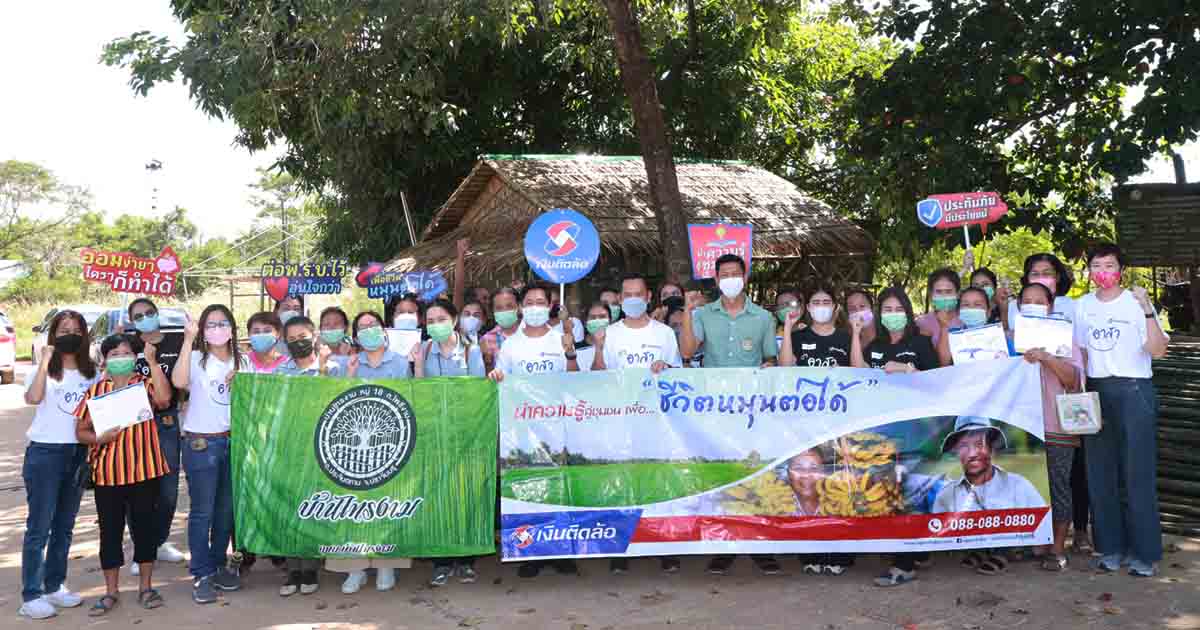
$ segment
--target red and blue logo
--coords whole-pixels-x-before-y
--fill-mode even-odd
[[[524,254],[531,269],[543,280],[556,284],[566,284],[575,282],[583,278],[594,268],[600,252],[600,239],[595,227],[585,215],[566,209],[555,209],[546,212],[537,217],[526,231],[524,242]]]
[[[532,545],[535,539],[535,533],[532,526],[528,525],[522,525],[513,530],[510,536],[514,544],[517,549],[524,549]]]
[[[579,231],[579,227],[575,222],[565,220],[556,222],[546,230],[548,239],[545,245],[546,254],[557,257],[568,255],[577,248],[577,238]]]

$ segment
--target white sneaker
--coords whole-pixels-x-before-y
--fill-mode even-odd
[[[381,592],[388,591],[394,588],[396,583],[395,576],[395,570],[392,568],[382,568],[378,570],[376,585],[376,589]]]
[[[367,575],[365,571],[360,570],[350,572],[342,585],[341,590],[344,594],[353,594],[358,592],[367,581]]]
[[[140,576],[140,565],[136,562],[131,562],[130,567],[130,572],[132,576]]]
[[[19,615],[37,620],[50,618],[56,616],[57,613],[55,608],[44,595],[43,597],[26,602],[19,608]]]
[[[181,563],[186,559],[183,553],[178,550],[173,544],[168,542],[160,546],[157,553],[157,560],[172,563]]]
[[[83,601],[80,596],[68,590],[64,583],[57,592],[44,596],[55,608],[72,608],[80,606]]]

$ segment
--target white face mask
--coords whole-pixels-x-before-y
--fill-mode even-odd
[[[741,277],[730,277],[728,278],[723,278],[718,281],[718,285],[721,292],[727,299],[734,299],[740,294],[744,288],[744,279]]]
[[[407,313],[399,313],[394,316],[393,321],[394,328],[398,330],[417,330],[419,321],[417,314]]]
[[[809,308],[809,312],[814,322],[823,324],[828,322],[833,319],[834,308],[829,306],[818,306]]]
[[[547,324],[550,318],[550,308],[543,306],[527,306],[522,309],[524,322],[529,326],[536,328]]]
[[[469,335],[474,335],[479,330],[481,323],[480,318],[470,315],[466,315],[461,318],[459,325],[460,329],[465,333]]]
[[[1029,316],[1044,317],[1048,316],[1048,308],[1046,305],[1036,304],[1025,304],[1020,306],[1020,311],[1022,315]]]

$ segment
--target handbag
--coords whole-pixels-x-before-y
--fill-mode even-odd
[[[1097,392],[1084,392],[1071,394],[1060,394],[1056,396],[1057,409],[1060,425],[1064,433],[1074,435],[1089,435],[1099,433],[1102,428],[1102,417],[1099,396]]]

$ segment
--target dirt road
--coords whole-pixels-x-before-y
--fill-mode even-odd
[[[439,628],[603,630],[621,628],[740,628],[851,629],[906,628],[965,630],[1032,628],[1200,628],[1200,540],[1170,539],[1160,578],[1140,580],[1122,575],[1098,576],[1085,570],[1086,558],[1072,558],[1073,570],[1064,574],[1045,573],[1031,563],[1014,564],[1006,575],[989,579],[960,569],[954,556],[940,554],[914,585],[884,590],[868,585],[883,566],[881,557],[865,556],[847,574],[837,578],[803,576],[796,558],[783,559],[789,575],[762,578],[744,558],[729,577],[714,577],[703,574],[704,559],[685,558],[681,574],[661,577],[654,561],[635,562],[629,575],[609,576],[605,560],[581,562],[581,576],[545,575],[535,580],[520,580],[511,565],[502,566],[494,558],[479,562],[481,578],[477,584],[428,589],[429,564],[422,563],[400,574],[395,591],[379,594],[370,586],[352,597],[340,594],[341,575],[324,572],[319,594],[280,599],[276,592],[282,576],[262,562],[247,575],[244,591],[227,594],[219,604],[201,607],[191,603],[189,579],[184,564],[158,567],[167,606],[154,611],[143,611],[135,605],[136,579],[123,575],[124,600],[119,608],[103,620],[88,619],[85,608],[63,611],[57,618],[40,623],[19,618],[21,548],[26,516],[21,467],[31,409],[23,404],[20,385],[0,386],[0,611],[0,628],[147,628],[239,630],[253,628],[360,628],[364,629]],[[91,601],[103,593],[94,508],[90,494],[84,497],[72,551],[69,585]],[[181,507],[171,539],[185,551],[186,482],[181,482]]]

